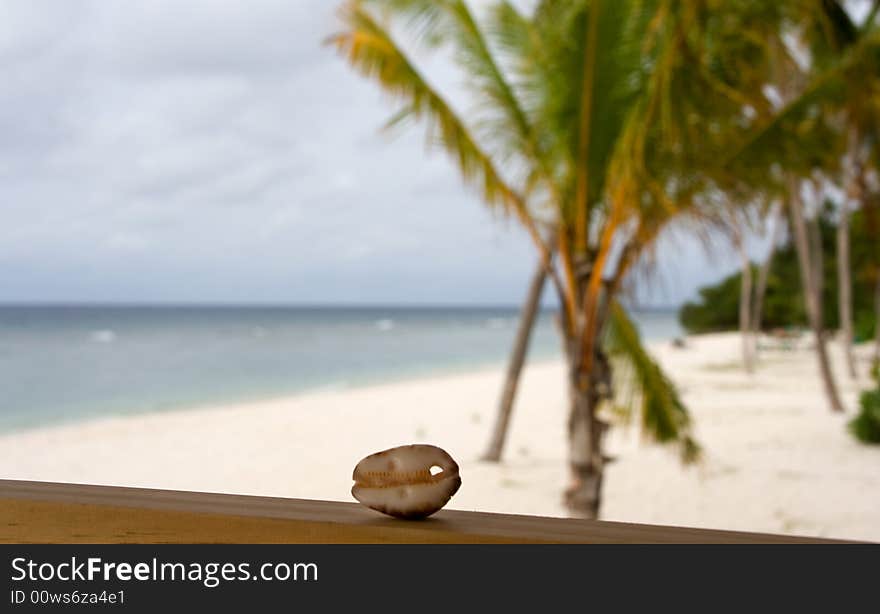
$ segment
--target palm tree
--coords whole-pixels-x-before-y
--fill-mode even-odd
[[[816,186],[837,175],[849,126],[855,125],[862,129],[877,122],[876,108],[868,109],[859,101],[876,99],[876,93],[863,94],[877,87],[879,36],[873,22],[879,5],[875,3],[865,22],[858,28],[851,22],[841,3],[834,0],[814,0],[806,2],[763,3],[773,8],[768,12],[750,2],[738,6],[761,11],[764,24],[770,24],[764,49],[757,52],[757,56],[787,65],[784,71],[766,70],[756,91],[763,93],[770,87],[777,98],[776,108],[763,114],[758,106],[754,125],[726,159],[727,172],[784,198],[791,218],[791,229],[796,248],[809,321],[816,338],[815,344],[820,372],[830,407],[834,412],[843,410],[827,352],[822,311],[821,243],[815,239],[821,202],[814,203],[812,220],[802,197],[805,184]],[[848,295],[849,267],[842,276],[841,306],[845,312],[851,309]],[[839,248],[845,267],[849,250],[847,226],[841,233]],[[794,56],[799,53],[809,55],[808,66],[802,66]],[[844,337],[851,337],[851,331],[844,330]],[[843,313],[844,322],[852,319]]]
[[[818,228],[820,212],[816,211],[811,223],[806,219],[800,181],[793,175],[789,175],[787,186],[794,242],[797,252],[803,290],[805,297],[807,314],[814,336],[820,373],[831,411],[836,412],[844,411],[828,356],[825,335],[822,296],[823,290],[822,286],[821,241],[818,236]]]
[[[784,227],[784,223],[781,214],[781,204],[780,200],[774,200],[768,212],[770,243],[767,256],[759,267],[750,321],[752,332],[752,338],[756,339],[762,328],[763,309],[770,270]]]
[[[780,226],[776,219],[780,215],[778,185],[768,181],[762,140],[756,138],[758,147],[742,146],[743,134],[750,137],[772,123],[779,110],[778,104],[766,89],[768,83],[780,84],[789,81],[798,70],[780,35],[780,29],[789,11],[785,4],[749,0],[735,3],[709,2],[704,4],[704,16],[692,43],[691,62],[701,69],[706,89],[717,94],[714,105],[704,110],[698,125],[718,135],[717,139],[702,140],[706,162],[691,170],[704,176],[704,191],[721,200],[722,224],[742,262],[739,317],[743,362],[746,372],[753,373],[757,356],[757,341],[769,268]],[[758,272],[756,280],[746,246],[746,237],[754,228],[753,220],[769,218],[771,227],[771,250]]]
[[[857,374],[853,351],[852,280],[850,258],[850,200],[859,206],[862,198],[859,189],[870,141],[864,137],[869,134],[878,135],[878,115],[875,101],[880,89],[880,38],[873,24],[880,4],[875,2],[864,23],[859,26],[853,22],[840,1],[824,0],[802,19],[805,45],[810,49],[812,81],[807,88],[808,96],[812,96],[813,84],[819,81],[821,96],[818,100],[833,130],[825,134],[835,134],[838,146],[826,148],[845,160],[841,173],[835,163],[820,170],[825,178],[839,177],[844,196],[840,204],[837,228],[838,302],[844,355],[850,376],[854,378]],[[813,284],[816,297],[812,302],[821,306],[821,289],[818,278]],[[832,400],[832,409],[842,410],[841,402]],[[821,311],[813,317],[822,320]],[[821,351],[824,344],[820,341],[817,348]],[[823,371],[829,368],[822,364]]]
[[[540,306],[540,301],[546,281],[546,268],[540,262],[532,276],[520,316],[518,329],[509,361],[495,422],[487,450],[481,458],[490,462],[499,462],[503,451],[521,373],[526,357],[531,334]]]
[[[755,371],[755,349],[753,341],[751,318],[754,300],[753,281],[753,269],[746,245],[746,231],[745,224],[734,221],[732,225],[733,229],[733,243],[740,256],[742,265],[739,310],[739,322],[744,368],[749,375]]]
[[[339,12],[344,28],[329,40],[355,69],[378,84],[401,104],[390,125],[418,119],[426,125],[430,142],[443,148],[453,159],[465,183],[477,187],[485,203],[517,219],[530,236],[558,298],[563,349],[567,362],[570,402],[568,426],[570,484],[564,500],[573,512],[588,517],[598,516],[605,463],[603,436],[609,424],[601,409],[615,403],[640,414],[646,432],[659,441],[677,442],[684,458],[693,461],[698,449],[691,436],[689,416],[671,382],[641,345],[637,331],[618,298],[628,273],[669,225],[686,219],[701,220],[697,185],[678,169],[697,157],[688,142],[700,129],[689,123],[696,109],[670,103],[677,97],[711,105],[688,89],[701,90],[680,56],[690,25],[701,18],[699,5],[671,0],[542,0],[528,17],[504,0],[493,3],[484,20],[478,20],[464,0],[348,0]],[[401,40],[408,40],[421,51],[450,50],[474,104],[467,119],[448,102],[451,97],[430,83]],[[617,388],[612,383],[612,364],[617,377]]]
[[[839,217],[837,229],[838,301],[843,348],[850,376],[855,378],[857,374],[852,348],[853,340],[852,285],[850,258],[850,202],[861,207],[862,196],[859,190],[872,140],[865,137],[878,132],[876,98],[880,88],[880,65],[869,52],[860,63],[858,72],[848,71],[841,77],[839,94],[828,101],[827,112],[838,120],[838,134],[845,151],[844,163],[839,181],[845,195],[839,205]],[[880,4],[875,3],[865,22],[860,26],[856,25],[839,2],[825,1],[819,19],[806,34],[817,70],[821,71],[838,60],[844,54],[866,42],[871,46],[870,40],[876,33],[872,31],[874,18]]]
[[[850,201],[857,207],[864,207],[864,195],[861,189],[871,148],[876,146],[876,141],[880,132],[880,124],[875,103],[870,102],[880,97],[880,64],[876,60],[868,64],[873,68],[872,78],[858,78],[850,72],[846,81],[846,98],[843,106],[844,128],[847,138],[847,155],[843,182],[845,191],[840,207],[840,216],[837,227],[838,302],[839,306],[841,335],[849,373],[852,378],[858,377],[853,350],[853,315],[851,262],[850,257]],[[846,25],[840,29],[849,34],[840,46],[844,49],[855,44],[860,36],[865,37],[870,33],[871,22],[866,23],[860,30],[845,16],[840,20]]]

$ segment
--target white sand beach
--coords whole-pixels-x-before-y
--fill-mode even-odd
[[[491,429],[503,371],[501,367],[469,373],[385,384],[334,392],[320,392],[245,404],[105,419],[9,434],[0,437],[0,477],[8,478],[151,487],[350,501],[351,467],[366,454],[403,443],[428,442],[444,447],[460,462],[463,485],[448,507],[457,509],[562,516],[561,493],[566,480],[565,399],[562,364],[546,362],[527,366],[503,463],[491,464],[478,461]],[[739,359],[739,338],[735,333],[689,337],[686,349],[663,342],[650,346],[681,390],[693,414],[705,456],[701,465],[683,469],[673,451],[640,441],[636,430],[613,430],[610,447],[618,460],[607,469],[603,519],[880,541],[880,446],[860,445],[844,428],[855,411],[858,391],[870,385],[866,376],[856,383],[845,377],[841,357],[833,347],[836,368],[848,411],[846,416],[831,414],[826,407],[813,354],[804,339],[799,350],[763,350],[757,374],[745,375]],[[860,348],[861,371],[867,371],[868,347]]]

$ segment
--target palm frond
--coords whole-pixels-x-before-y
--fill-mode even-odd
[[[700,456],[700,448],[691,431],[691,418],[674,385],[658,364],[648,353],[642,344],[638,330],[622,306],[615,301],[611,306],[605,337],[605,348],[615,365],[615,378],[625,393],[618,392],[618,398],[625,395],[624,410],[638,413],[644,432],[657,443],[674,444],[678,447],[682,461],[688,463],[698,460]],[[621,375],[625,375],[625,381],[621,381]]]
[[[490,48],[489,41],[464,0],[448,1],[450,15],[455,22],[456,50],[460,64],[467,70],[472,91],[482,99],[481,107],[493,109],[494,121],[484,122],[488,128],[487,135],[503,146],[506,152],[530,152],[532,160],[538,160],[539,156],[531,124],[522,105],[496,57]]]
[[[826,123],[820,108],[821,104],[845,97],[848,81],[875,70],[877,53],[880,46],[880,34],[871,32],[866,34],[840,54],[809,81],[809,83],[766,121],[749,132],[725,157],[721,167],[742,169],[746,166],[767,168],[771,160],[785,160],[789,167],[809,167],[817,164],[817,155],[822,158],[823,165],[832,164],[837,152],[829,152],[827,145],[834,132]]]
[[[447,102],[423,77],[397,42],[361,2],[351,0],[341,7],[340,17],[347,29],[329,38],[328,43],[333,44],[355,70],[377,83],[386,91],[402,103],[401,109],[391,118],[395,124],[410,119],[422,120],[427,124],[428,143],[440,145],[452,158],[466,184],[477,186],[486,204],[499,206],[518,217],[537,234],[531,215],[518,191],[501,174],[494,160],[474,138],[472,131]]]
[[[515,140],[510,140],[510,144],[521,146],[532,175],[532,189],[542,189],[547,195],[546,202],[552,206],[557,218],[571,200],[570,190],[565,179],[570,172],[570,160],[566,151],[566,139],[560,140],[546,120],[547,103],[554,88],[546,85],[565,78],[556,70],[553,55],[549,50],[556,42],[541,30],[537,21],[524,15],[508,0],[502,0],[490,6],[487,32],[489,40],[497,51],[499,65],[504,65],[507,86],[512,97],[518,101],[520,124]],[[493,132],[505,131],[503,125],[491,126]],[[571,14],[578,3],[567,3]]]
[[[644,23],[639,19],[642,2],[570,2],[556,0],[540,3],[528,25],[509,9],[503,9],[504,36],[498,39],[519,59],[514,65],[517,77],[517,87],[532,113],[534,130],[541,136],[544,155],[551,162],[561,199],[560,218],[569,229],[580,233],[580,240],[591,234],[588,228],[592,214],[585,210],[603,203],[608,163],[626,117],[642,90],[645,68],[640,39]]]
[[[471,113],[473,126],[479,130],[481,141],[493,145],[494,154],[509,157],[526,154],[533,164],[539,157],[533,131],[526,113],[491,46],[489,38],[465,0],[362,0],[368,4],[386,12],[391,16],[400,18],[416,32],[416,39],[432,47],[450,43],[456,65],[464,74],[464,83],[476,104]]]

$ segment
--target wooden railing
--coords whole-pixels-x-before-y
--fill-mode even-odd
[[[750,533],[635,524],[445,510],[423,521],[401,521],[381,516],[354,503],[336,502],[25,481],[0,480],[0,543],[422,543],[760,543],[829,542],[825,540],[769,534]]]

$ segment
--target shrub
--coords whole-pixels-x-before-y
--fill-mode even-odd
[[[848,426],[850,430],[857,439],[864,443],[880,444],[880,383],[877,388],[863,392],[860,397],[860,412],[854,419],[849,422]]]

